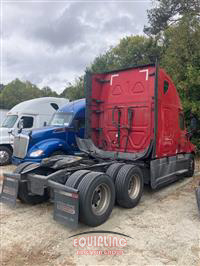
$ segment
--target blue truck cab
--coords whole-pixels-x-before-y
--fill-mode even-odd
[[[14,142],[14,147],[12,160],[13,164],[19,164],[23,162],[39,162],[43,159],[53,155],[68,154],[74,155],[73,154],[79,151],[77,146],[75,137],[77,136],[81,138],[85,137],[84,136],[85,118],[85,99],[81,99],[69,103],[63,107],[58,110],[52,117],[48,126],[41,128],[35,129],[28,131],[23,130],[20,134],[15,135]]]

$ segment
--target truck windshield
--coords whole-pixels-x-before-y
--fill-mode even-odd
[[[70,122],[71,123],[73,116],[73,114],[69,113],[55,113],[52,118],[50,122],[50,125],[53,126],[69,126]]]
[[[18,117],[17,115],[8,115],[4,120],[2,124],[2,127],[9,128],[15,127],[14,126],[14,125]]]

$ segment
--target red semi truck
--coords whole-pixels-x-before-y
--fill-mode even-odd
[[[184,177],[191,177],[194,172],[194,163],[195,147],[190,141],[185,126],[183,110],[177,90],[169,76],[156,64],[150,64],[102,73],[86,73],[85,80],[86,110],[85,139],[77,139],[77,143],[81,152],[75,156],[56,156],[43,160],[40,164],[26,163],[19,165],[15,172],[4,174],[4,178],[1,199],[4,203],[15,205],[17,197],[24,202],[32,204],[40,203],[50,198],[54,203],[54,219],[72,227],[76,227],[80,221],[90,226],[97,226],[106,221],[111,213],[115,203],[126,208],[133,208],[138,204],[142,195],[144,184],[148,184],[154,189]],[[78,130],[75,122],[72,130]]]

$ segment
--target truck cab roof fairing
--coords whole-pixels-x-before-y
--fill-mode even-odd
[[[152,105],[154,105],[154,89],[156,66],[155,64],[139,66],[126,69],[122,69],[110,72],[106,72],[102,74],[86,73],[85,80],[86,108],[86,131],[85,138],[90,139],[96,148],[94,153],[101,152],[101,156],[108,154],[116,153],[121,156],[119,157],[137,159],[146,156],[150,154],[149,149],[152,149],[154,136],[153,132],[154,124],[154,117],[152,113]]]

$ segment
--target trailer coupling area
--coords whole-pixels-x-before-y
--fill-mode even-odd
[[[54,202],[54,207],[53,216],[55,220],[59,222],[72,228],[76,228],[78,226],[79,216],[79,195],[78,190],[56,182],[48,179],[47,177],[38,175],[30,174],[28,175],[28,179],[24,180],[21,178],[21,174],[11,173],[5,173],[4,178],[0,200],[3,203],[12,207],[15,207],[18,196],[19,189],[25,185],[28,185],[30,192],[30,194],[35,195],[43,195],[46,188],[52,191],[49,194],[53,195],[52,201]]]

